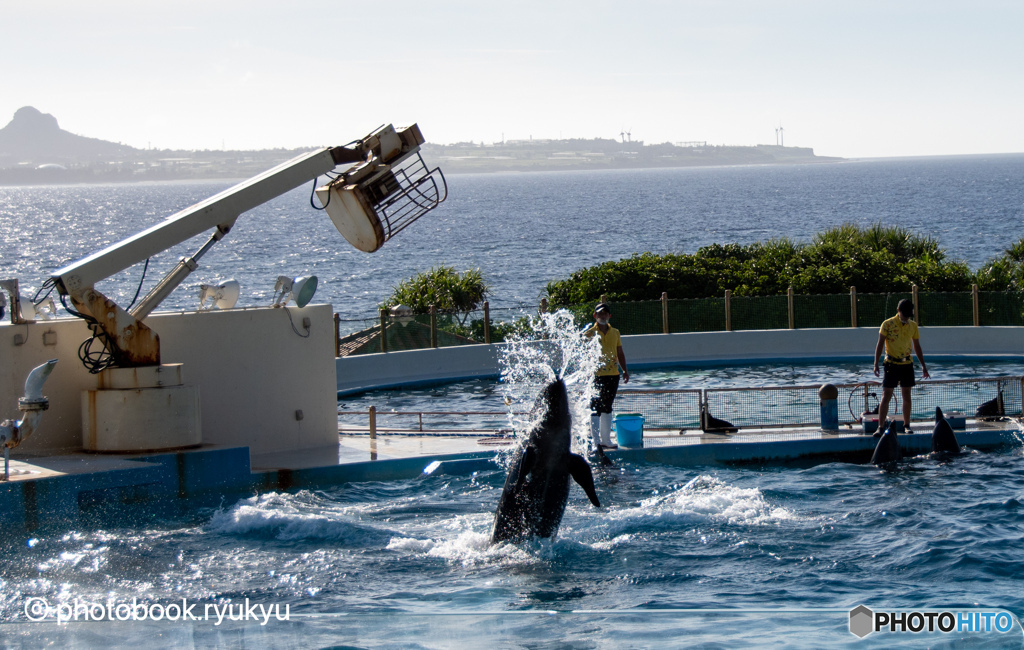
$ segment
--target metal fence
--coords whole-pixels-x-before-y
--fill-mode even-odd
[[[703,400],[703,389],[682,389],[678,390],[618,390],[615,402],[616,411],[620,413],[639,413],[644,416],[644,427],[651,429],[693,429],[699,426],[700,411]]]
[[[821,419],[821,401],[818,394],[819,386],[800,386],[651,390],[619,390],[615,405],[618,413],[638,413],[644,416],[644,429],[655,431],[767,429],[789,427],[819,427]],[[947,415],[956,412],[972,419],[982,405],[991,402],[997,416],[1024,417],[1024,376],[1003,377],[920,381],[912,392],[912,420],[924,421],[933,419],[936,406]],[[503,411],[485,412],[375,412],[370,413],[346,411],[338,413],[349,421],[371,421],[370,430],[388,429],[392,432],[427,433],[434,431],[508,434],[507,414]],[[838,385],[839,419],[841,424],[855,426],[863,413],[877,410],[882,390],[879,382]],[[901,415],[900,391],[895,391],[889,415]],[[704,413],[723,422],[717,424],[702,417]]]
[[[703,391],[704,408],[711,416],[728,422],[736,428],[756,428],[810,426],[819,426],[821,416],[821,401],[818,394],[819,386],[793,386],[787,387],[727,388],[707,389]],[[1022,377],[1001,377],[924,381],[918,382],[912,393],[912,420],[927,420],[934,417],[935,408],[939,407],[945,412],[958,412],[972,418],[983,403],[995,400],[1001,402],[999,409],[1001,415],[1022,416]],[[837,385],[839,392],[840,422],[851,424],[858,422],[862,413],[876,410],[883,391],[878,381],[858,384]],[[889,415],[901,415],[900,392],[894,390],[894,398],[890,405]]]
[[[860,294],[852,287],[849,294],[758,296],[733,296],[729,291],[721,298],[671,299],[664,293],[661,300],[614,303],[613,322],[623,335],[804,328],[871,327],[894,315],[899,301],[905,299],[914,301],[917,324],[928,326],[1024,326],[1024,292],[989,292],[977,291],[953,293],[908,291],[880,294]],[[466,313],[436,313],[411,316],[394,316],[384,311],[372,318],[342,320],[336,315],[337,348],[339,356],[485,343],[503,342],[510,333],[528,331],[527,319],[549,308],[543,300],[540,306],[523,305],[492,309],[484,302],[484,308]],[[593,304],[565,306],[581,325],[591,320]]]

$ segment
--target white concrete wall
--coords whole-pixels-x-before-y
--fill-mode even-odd
[[[630,367],[654,366],[681,363],[735,363],[781,359],[862,359],[870,365],[878,334],[878,328],[811,329],[717,332],[623,336],[623,347]],[[447,380],[491,376],[499,374],[498,359],[501,345],[477,345],[346,357],[337,359],[338,392],[344,393],[435,380]],[[1006,327],[921,327],[921,342],[926,361],[931,356],[1024,356],[1024,328]]]
[[[312,324],[308,339],[294,333],[285,310],[264,308],[152,314],[146,321],[160,336],[163,363],[183,363],[184,384],[199,385],[203,442],[216,445],[249,445],[255,454],[336,444],[337,438],[333,309],[328,304],[289,309],[296,328],[303,333],[302,317],[310,317]],[[31,368],[53,357],[60,362],[43,388],[51,403],[39,430],[12,454],[82,448],[81,391],[97,388],[97,379],[82,367],[76,351],[90,333],[80,319],[63,319],[24,325],[0,324],[0,419],[18,419],[17,400],[23,393],[24,379]],[[44,332],[55,334],[56,346],[43,345]],[[302,410],[304,419],[297,421],[295,411]],[[20,335],[25,342],[16,346],[14,338]]]
[[[493,376],[499,374],[498,355],[501,345],[469,345],[378,354],[365,354],[337,358],[337,392],[349,393],[396,385],[405,385],[420,382],[453,380]]]

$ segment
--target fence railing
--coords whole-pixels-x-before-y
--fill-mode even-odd
[[[700,430],[718,432],[728,429],[757,429],[815,427],[820,426],[821,402],[818,392],[820,386],[799,386],[683,389],[665,390],[620,390],[614,403],[618,413],[639,413],[644,416],[644,429],[678,432]],[[995,416],[1024,417],[1024,376],[919,381],[912,392],[912,420],[925,421],[933,419],[936,406],[948,414],[958,412],[969,418],[976,417],[979,408],[989,402]],[[340,411],[339,416],[362,423],[369,422],[369,430],[373,435],[379,429],[397,433],[461,432],[467,434],[488,433],[510,435],[506,411],[451,412],[432,411],[378,412],[371,406],[369,411]],[[841,425],[855,426],[863,413],[876,410],[882,393],[879,381],[837,385]],[[899,392],[895,390],[889,413],[894,416],[902,414]],[[701,416],[705,413],[725,423],[714,424]]]
[[[1024,326],[1024,292],[983,292],[974,287],[971,292],[919,292],[915,286],[911,291],[880,294],[864,294],[851,287],[849,294],[796,295],[792,291],[780,296],[734,296],[727,290],[722,298],[671,299],[663,292],[661,300],[614,303],[612,321],[623,335],[807,328],[874,327],[896,313],[896,306],[901,299],[911,299],[915,306],[915,319],[920,326]],[[383,309],[377,317],[344,321],[335,315],[337,356],[500,342],[512,332],[528,332],[527,318],[549,309],[545,300],[539,306],[525,305],[493,309],[485,302],[482,309],[464,313],[435,312],[418,315],[393,315]],[[581,325],[591,320],[593,303],[566,307]]]

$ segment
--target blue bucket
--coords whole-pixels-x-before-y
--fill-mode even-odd
[[[624,414],[617,414],[614,420],[617,443],[619,447],[643,447],[643,430],[644,418],[641,414],[635,413],[626,413]]]

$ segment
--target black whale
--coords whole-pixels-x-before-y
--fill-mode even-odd
[[[932,435],[931,447],[931,451],[954,455],[960,454],[960,446],[953,430],[951,426],[944,416],[940,408],[936,406],[935,420],[935,424]]]
[[[593,504],[600,507],[590,467],[584,458],[570,452],[571,421],[565,383],[560,379],[548,385],[537,399],[533,407],[532,417],[536,423],[529,433],[529,438],[510,468],[496,512],[491,539],[492,544],[508,541],[520,542],[532,537],[553,537],[557,532],[568,498],[570,476],[582,487]]]
[[[902,458],[901,448],[898,441],[896,432],[894,427],[890,426],[881,437],[877,444],[870,462],[875,465],[880,465],[894,463],[900,461]]]

